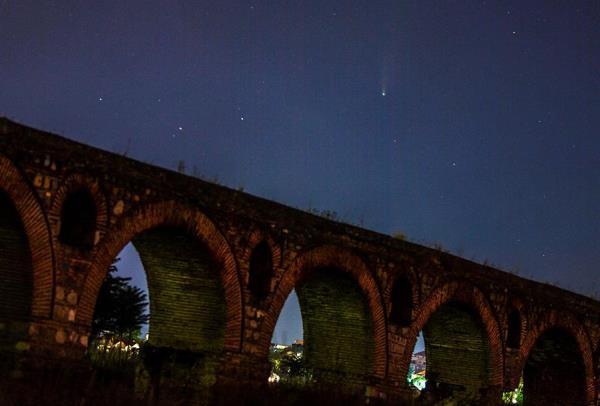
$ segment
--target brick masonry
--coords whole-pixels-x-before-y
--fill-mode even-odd
[[[296,287],[302,314],[305,344],[304,352],[306,357],[307,366],[313,370],[339,373],[339,379],[357,376],[368,376],[371,372],[374,349],[372,323],[367,303],[360,289],[348,275],[337,270],[324,268],[317,270]]]
[[[406,374],[418,332],[424,329],[433,369],[443,383],[467,386],[493,404],[501,391],[515,387],[525,369],[571,367],[578,383],[557,396],[567,404],[596,404],[600,348],[600,302],[549,285],[531,281],[439,251],[345,224],[339,223],[260,198],[100,150],[0,118],[0,189],[4,196],[0,218],[2,258],[0,268],[7,292],[0,327],[20,332],[8,349],[63,359],[80,359],[87,345],[89,328],[97,295],[111,261],[130,240],[140,251],[148,277],[152,310],[151,338],[158,344],[187,350],[220,354],[221,372],[233,379],[266,379],[268,347],[278,316],[288,295],[295,287],[299,292],[306,333],[307,356],[315,366],[358,377],[370,395],[394,397],[406,392]],[[95,206],[96,220],[91,247],[69,245],[59,239],[64,205],[75,191],[86,190]],[[553,340],[579,362],[568,364],[566,358],[554,357],[545,365],[528,363],[531,355],[546,351],[545,332],[557,330],[571,340]],[[509,313],[517,309],[522,330],[512,334],[511,347],[507,346]],[[413,290],[411,299],[391,300],[398,280]],[[255,261],[269,251],[272,255],[270,282],[265,268]],[[541,385],[529,379],[529,399],[543,396]],[[389,317],[393,303],[404,303],[401,320]],[[471,379],[468,384],[451,371],[457,362]],[[260,278],[250,278],[250,269],[259,269]],[[251,256],[258,245],[263,253]],[[440,333],[451,328],[453,335]],[[440,351],[448,346],[456,351]]]
[[[32,292],[31,254],[25,233],[17,212],[9,198],[5,193],[0,191],[0,268],[2,272],[2,277],[0,285],[0,320],[11,320],[0,324],[0,348],[6,347],[10,348],[14,342],[27,342],[27,332],[26,323],[31,314]]]
[[[471,314],[469,309],[453,303],[445,303],[430,318],[424,329],[424,334],[428,375],[430,380],[442,382],[449,385],[456,385],[466,388],[462,396],[469,398],[477,397],[479,389],[489,387],[490,367],[488,356],[490,352],[484,328],[479,325],[479,321],[475,315]]]
[[[220,352],[223,346],[226,305],[218,271],[206,248],[193,239],[174,230],[164,229],[154,229],[143,233],[134,239],[134,244],[140,255],[147,277],[152,319],[149,332],[150,343],[156,346],[207,352]]]

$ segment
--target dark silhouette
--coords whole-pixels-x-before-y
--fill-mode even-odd
[[[72,246],[87,249],[93,248],[96,228],[96,219],[97,213],[96,206],[92,197],[88,191],[84,189],[79,189],[69,194],[64,203],[61,214],[61,226],[59,238],[61,242]]]
[[[92,337],[98,337],[106,335],[112,335],[124,338],[134,338],[139,332],[143,325],[147,323],[149,319],[149,315],[144,311],[148,304],[146,295],[140,288],[128,284],[132,278],[116,276],[117,268],[116,264],[119,260],[118,258],[110,267],[105,280],[100,290],[94,314],[92,328]]]

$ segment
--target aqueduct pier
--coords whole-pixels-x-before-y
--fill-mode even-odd
[[[268,353],[273,330],[284,302],[294,288],[298,294],[303,319],[306,362],[321,380],[340,379],[372,396],[392,400],[407,395],[406,375],[418,333],[423,330],[426,345],[428,384],[432,390],[450,390],[475,396],[480,404],[498,404],[501,392],[513,389],[523,377],[526,405],[594,405],[598,402],[600,343],[600,302],[559,288],[529,280],[433,249],[327,219],[254,196],[110,153],[0,118],[0,351],[9,359],[24,358],[58,363],[84,359],[96,298],[110,264],[126,244],[132,241],[140,255],[147,277],[151,307],[150,343],[157,347],[215,356],[217,378],[265,383],[269,372]],[[4,370],[19,367],[15,361]]]

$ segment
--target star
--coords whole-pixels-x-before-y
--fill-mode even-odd
[[[242,116],[240,117],[241,121],[244,121],[244,117]]]
[[[98,101],[101,102],[103,101],[103,98],[102,97],[98,97]]]
[[[381,91],[381,96],[386,96],[386,91],[384,90]]]
[[[183,129],[180,125],[178,128],[179,131],[182,131]]]

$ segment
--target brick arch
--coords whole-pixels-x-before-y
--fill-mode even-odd
[[[529,316],[527,310],[528,310],[521,298],[516,297],[512,297],[506,304],[505,309],[502,315],[503,335],[504,348],[509,348],[508,344],[509,322],[509,317],[512,311],[517,310],[520,320],[519,343],[519,349],[521,345],[526,334],[529,323]]]
[[[547,331],[551,329],[558,328],[569,334],[574,338],[582,357],[585,370],[586,378],[585,386],[586,390],[586,399],[588,404],[593,405],[596,399],[595,377],[593,361],[593,353],[591,341],[583,325],[571,314],[565,311],[558,311],[553,309],[547,312],[533,324],[524,339],[522,344],[520,353],[515,372],[511,378],[512,383],[518,382],[523,372],[530,353],[541,336]]]
[[[54,253],[52,247],[49,225],[38,198],[29,183],[12,162],[7,158],[0,154],[0,188],[7,193],[19,214],[28,242],[31,255],[32,265],[33,294],[31,308],[32,318],[49,318],[52,313],[52,306],[54,287]]]
[[[57,241],[60,230],[62,208],[65,201],[70,192],[81,188],[87,190],[95,203],[96,209],[96,231],[101,233],[105,232],[108,222],[108,217],[107,198],[100,186],[98,181],[80,174],[72,174],[65,179],[60,185],[54,196],[48,213],[51,219],[56,219],[56,228],[53,234],[55,241]]]
[[[503,384],[503,375],[504,367],[503,363],[502,342],[499,325],[491,306],[483,293],[477,288],[466,282],[458,281],[452,281],[436,288],[425,298],[416,310],[416,316],[409,329],[408,338],[400,368],[400,376],[406,376],[418,335],[432,316],[441,306],[450,302],[458,302],[471,308],[479,317],[484,326],[489,346],[490,376],[490,386],[501,388]]]
[[[509,313],[512,308],[518,310],[521,318],[521,324],[523,332],[527,331],[527,327],[529,324],[529,320],[530,318],[528,312],[528,307],[524,303],[522,299],[517,297],[512,297],[507,303],[506,307],[506,311],[503,317],[507,318]],[[523,335],[524,337],[524,332]]]
[[[78,321],[86,326],[90,325],[92,319],[97,296],[108,269],[113,260],[124,247],[128,243],[136,236],[147,230],[160,226],[183,226],[192,236],[197,238],[207,246],[212,255],[216,265],[220,268],[221,279],[225,297],[226,306],[224,348],[231,351],[239,351],[241,342],[242,314],[242,301],[241,290],[236,261],[232,251],[227,241],[208,217],[194,209],[169,201],[170,202],[154,203],[138,208],[121,220],[117,224],[94,250],[92,265],[84,283],[79,305]]]
[[[401,266],[401,270],[397,272],[391,277],[389,278],[389,282],[383,292],[383,297],[385,305],[386,313],[388,316],[388,321],[392,308],[392,294],[398,280],[403,277],[410,283],[411,290],[412,312],[411,319],[414,319],[416,311],[419,305],[421,298],[421,293],[419,287],[420,285],[419,280],[414,270],[407,265],[405,266]]]
[[[367,298],[369,308],[371,312],[375,347],[375,353],[373,359],[373,374],[380,378],[385,377],[386,371],[387,344],[385,314],[383,303],[378,285],[367,266],[362,260],[349,250],[333,246],[322,246],[305,252],[295,259],[283,275],[275,291],[261,328],[262,332],[259,347],[261,355],[267,356],[271,337],[280,313],[287,298],[293,289],[313,271],[319,268],[330,267],[336,268],[351,275]]]
[[[389,272],[390,276],[387,284],[383,291],[383,295],[384,299],[389,297],[393,288],[394,283],[396,282],[399,277],[403,276],[408,279],[413,287],[413,300],[416,307],[419,303],[421,298],[420,285],[420,280],[417,272],[410,263],[406,262],[402,262],[396,265],[393,272]]]
[[[264,240],[268,244],[272,252],[274,266],[280,266],[282,258],[280,245],[276,243],[271,234],[266,231],[256,228],[249,234],[247,246],[244,252],[244,257],[247,261],[249,259],[255,247]]]
[[[269,232],[256,227],[249,234],[245,248],[240,259],[242,263],[249,264],[246,268],[240,270],[244,276],[244,284],[248,289],[250,291],[251,267],[250,265],[252,257],[256,247],[263,242],[268,246],[271,254],[271,261],[272,265],[270,281],[268,287],[269,292],[275,282],[277,275],[277,270],[281,265],[282,258],[280,245],[276,243]],[[251,291],[249,295],[247,299],[252,296]]]

